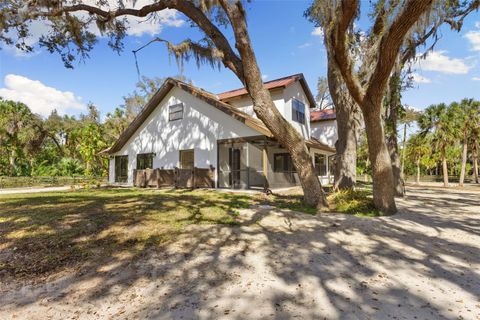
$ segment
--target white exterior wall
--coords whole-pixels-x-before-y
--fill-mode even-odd
[[[283,94],[285,103],[284,106],[284,117],[289,120],[293,127],[297,129],[305,139],[310,139],[310,105],[301,85],[298,81],[297,81],[292,84],[286,87]],[[292,99],[294,98],[304,103],[305,107],[305,124],[301,124],[295,121],[292,121]]]
[[[258,119],[253,109],[253,104],[251,98],[247,96],[243,96],[245,97],[235,98],[227,102],[238,108],[249,115]],[[285,103],[283,94],[283,90],[272,90],[270,92],[274,103],[277,108],[284,117],[285,117],[284,105]]]
[[[275,105],[284,118],[288,120],[292,124],[294,128],[298,130],[305,139],[310,139],[310,125],[309,121],[310,117],[310,106],[307,98],[300,83],[297,81],[283,89],[270,90]],[[238,108],[244,112],[256,118],[257,117],[253,110],[253,104],[251,99],[247,96],[239,98],[233,99],[227,102]],[[305,104],[305,124],[301,124],[292,120],[292,98],[296,98]]]
[[[318,149],[310,148],[310,153],[312,160],[313,164],[314,162],[314,153],[327,155],[327,173],[330,173],[326,176],[318,176],[322,185],[330,184],[333,183],[334,177],[333,169],[332,164],[330,161],[329,157],[335,154],[335,153],[322,150]]]
[[[133,184],[133,171],[136,167],[136,156],[140,153],[154,153],[153,168],[172,168],[179,165],[179,150],[194,149],[194,160],[195,166],[205,168],[210,166],[217,167],[217,140],[231,138],[253,136],[261,134],[239,121],[201,100],[178,88],[174,87],[165,97],[157,107],[137,130],[119,152],[112,155],[128,155],[128,183]],[[184,103],[183,119],[168,121],[169,111],[168,106],[179,103]],[[113,158],[110,162],[110,182],[114,183],[114,163]]]
[[[309,151],[313,164],[314,162],[314,154],[322,154],[327,156],[327,170],[330,174],[323,176],[318,176],[320,182],[324,185],[333,183],[334,178],[333,173],[332,163],[330,162],[329,157],[335,154],[334,152],[330,152],[323,150],[312,148],[311,147]],[[274,174],[274,155],[278,153],[285,153],[289,152],[286,149],[277,147],[267,147],[267,155],[268,159],[267,164],[267,170],[270,175]]]
[[[108,178],[110,183],[114,183],[115,179],[115,162],[113,158],[113,155],[110,155],[109,164],[109,171]]]
[[[321,121],[310,123],[311,131],[311,136],[317,138],[319,141],[332,147],[335,147],[335,144],[338,138],[337,129],[337,125],[336,120],[325,120]]]

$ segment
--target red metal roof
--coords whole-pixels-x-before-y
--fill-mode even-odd
[[[310,114],[310,121],[312,122],[326,120],[331,120],[336,119],[336,113],[334,109],[324,109],[326,110],[315,111],[311,111]]]
[[[277,79],[266,82],[264,82],[265,87],[270,90],[276,88],[285,87],[296,81],[300,79],[300,75],[298,73],[297,75],[293,75],[282,78]],[[245,88],[240,88],[233,90],[229,91],[218,94],[218,98],[221,100],[226,100],[231,98],[240,96],[248,94]]]

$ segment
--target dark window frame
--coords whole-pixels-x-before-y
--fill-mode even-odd
[[[182,169],[193,169],[195,165],[195,149],[185,149],[183,150],[179,150],[179,167]],[[184,168],[183,163],[182,154],[184,153],[188,153],[191,152],[193,156],[192,159],[192,167],[190,168]]]
[[[297,122],[301,124],[305,124],[305,111],[306,107],[304,103],[296,98],[292,98],[292,120]],[[304,110],[299,110],[302,109]]]
[[[153,163],[154,153],[141,153],[137,155],[136,161],[137,160],[136,166],[137,170],[152,169],[153,169]]]
[[[176,104],[169,106],[169,121],[172,121],[179,120],[183,119],[184,105],[183,103],[179,103],[177,104]]]
[[[127,182],[128,178],[128,155],[120,155],[118,156],[114,156],[115,166],[115,182]]]
[[[319,153],[314,153],[314,166],[318,177],[319,176],[327,176],[329,175],[328,168],[328,155]],[[321,166],[320,161],[317,161],[317,156],[319,160],[320,157],[323,157],[324,164],[322,165]]]
[[[296,172],[296,170],[293,164],[293,162],[289,153],[283,152],[281,153],[274,153],[273,158],[273,171],[279,173],[292,172]],[[281,164],[277,162],[277,159],[281,159]],[[278,167],[280,166],[281,168]]]

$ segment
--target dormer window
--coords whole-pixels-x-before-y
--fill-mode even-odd
[[[292,99],[292,120],[298,122],[302,124],[305,124],[305,104],[299,100],[295,99]]]
[[[183,103],[178,103],[180,104],[171,105],[169,108],[169,121],[171,121],[178,120],[183,118]]]

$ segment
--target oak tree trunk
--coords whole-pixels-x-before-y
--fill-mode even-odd
[[[466,133],[464,136],[464,140],[462,154],[461,173],[460,172],[459,186],[463,187],[464,183],[465,173],[466,169],[467,155],[468,150],[466,138]]]
[[[286,148],[291,156],[293,164],[297,171],[304,194],[304,202],[310,206],[320,207],[327,204],[320,182],[313,166],[313,162],[310,155],[304,139],[300,134],[280,113],[274,104],[269,91],[264,87],[260,70],[251,43],[244,14],[243,9],[238,9],[241,4],[237,3],[230,5],[223,1],[224,7],[232,23],[233,30],[235,35],[236,47],[240,55],[243,68],[243,81],[249,94],[252,99],[255,113],[273,134],[276,140]]]
[[[406,148],[407,132],[406,134],[407,129],[407,125],[408,124],[404,123],[403,132],[402,152],[401,165],[401,176],[404,181],[405,181],[404,169],[405,165],[406,152]]]
[[[334,189],[351,189],[355,187],[356,181],[357,147],[357,137],[358,129],[356,115],[356,105],[344,85],[342,77],[340,73],[335,67],[335,63],[328,63],[328,85],[331,97],[335,106],[338,138],[335,144],[336,150],[336,155],[334,173]]]
[[[400,92],[400,76],[399,71],[396,70],[391,77],[389,81],[388,100],[387,98],[388,104],[386,107],[386,113],[387,115],[385,120],[386,126],[386,141],[390,156],[392,165],[395,195],[403,197],[405,193],[404,186],[404,182],[402,174],[401,162],[398,144],[397,128],[399,112],[401,107]]]
[[[446,157],[444,155],[442,158],[442,171],[444,183],[444,187],[448,187],[449,185],[448,169]]]
[[[393,173],[391,159],[386,145],[381,114],[381,107],[386,87],[399,53],[400,48],[407,33],[420,17],[432,4],[433,0],[417,1],[406,1],[396,18],[388,22],[389,28],[382,28],[387,25],[382,14],[377,15],[374,26],[379,27],[366,41],[375,44],[378,39],[378,45],[370,46],[375,52],[372,60],[364,62],[373,65],[373,69],[367,80],[358,78],[354,73],[356,63],[349,54],[350,46],[349,31],[358,11],[360,2],[356,0],[343,0],[336,6],[335,15],[323,25],[326,36],[327,51],[332,52],[336,63],[349,90],[350,94],[360,107],[362,111],[365,123],[369,149],[369,156],[372,164],[373,178],[373,197],[376,208],[387,214],[392,214],[396,212]]]
[[[404,185],[404,181],[401,174],[401,161],[398,148],[397,138],[395,133],[395,135],[390,135],[386,137],[386,141],[389,152],[392,165],[393,180],[395,196],[403,197],[405,194]]]
[[[385,141],[385,136],[380,113],[380,105],[376,106],[366,106],[371,110],[378,110],[378,112],[364,112],[364,118],[368,143],[369,158],[372,166],[373,196],[375,207],[386,214],[393,214],[397,212],[395,200],[393,173],[390,157]]]
[[[370,164],[370,161],[368,157],[367,158],[365,162],[365,166],[366,168],[364,176],[364,182],[369,182],[368,172],[367,171]]]

